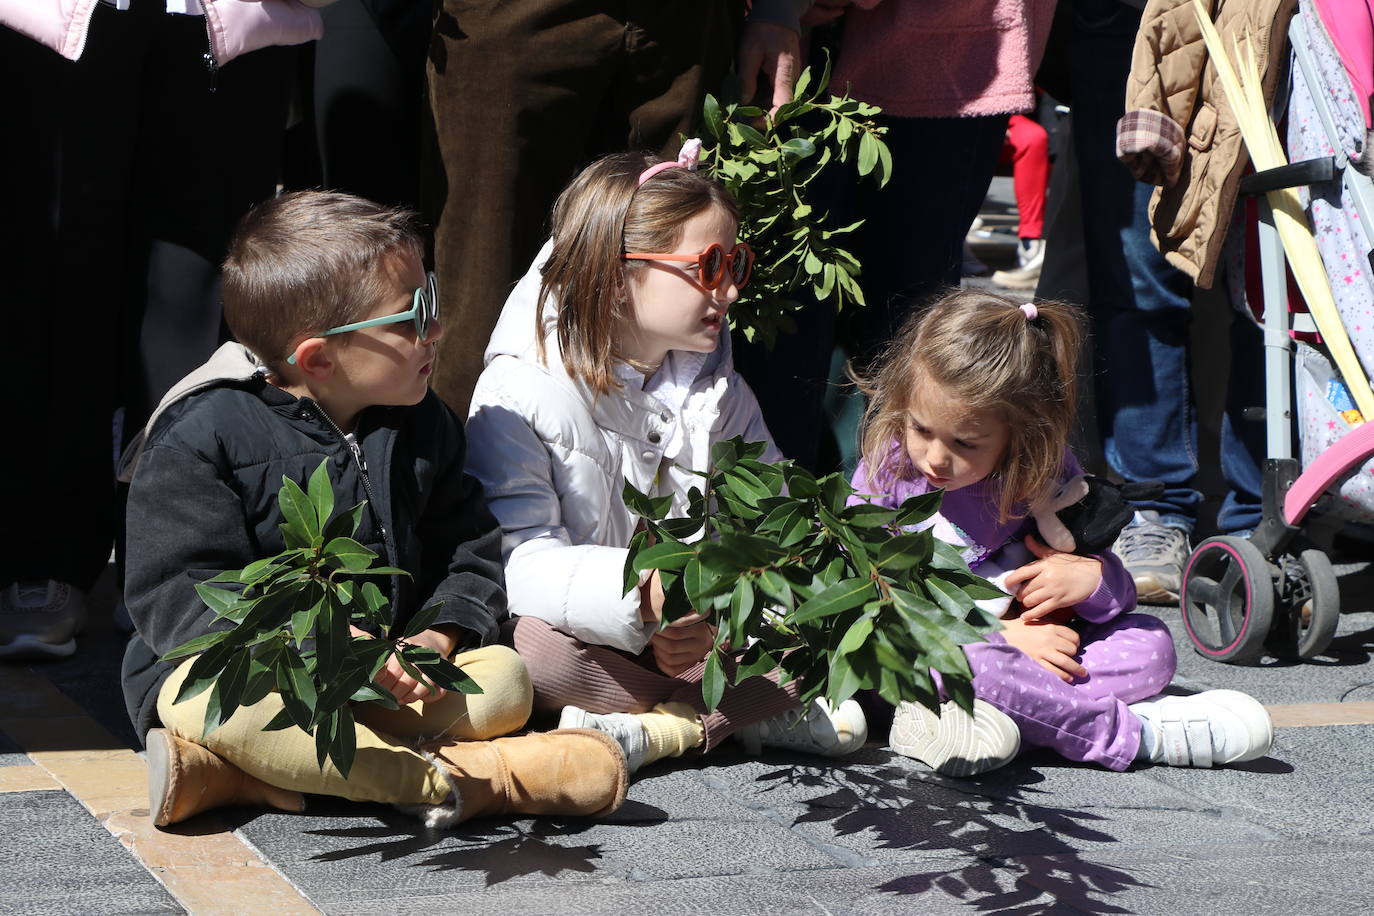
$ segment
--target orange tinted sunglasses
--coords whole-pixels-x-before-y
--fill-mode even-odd
[[[750,278],[754,261],[754,253],[748,245],[742,242],[737,244],[727,253],[719,243],[713,243],[704,251],[699,254],[626,253],[622,257],[627,260],[657,260],[691,262],[697,262],[699,283],[706,289],[716,289],[724,281],[727,269],[737,289],[744,289]]]

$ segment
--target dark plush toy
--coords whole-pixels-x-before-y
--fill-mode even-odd
[[[1056,550],[1084,555],[1100,554],[1110,548],[1123,528],[1131,521],[1134,511],[1130,501],[1156,498],[1164,492],[1164,483],[1153,481],[1118,485],[1105,478],[1083,474],[1070,479],[1048,500],[1032,510],[1042,542]]]

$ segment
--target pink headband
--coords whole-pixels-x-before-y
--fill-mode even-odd
[[[678,167],[693,171],[697,171],[699,155],[702,145],[702,141],[696,137],[685,141],[676,160],[658,163],[644,170],[637,179],[637,187],[642,186],[647,181],[658,173],[670,168]]]
[[[1028,322],[1035,320],[1038,316],[1038,309],[1033,303],[1023,303],[1019,308],[1024,314]]]

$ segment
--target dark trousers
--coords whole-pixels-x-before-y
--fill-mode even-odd
[[[1097,416],[1104,454],[1111,469],[1127,481],[1160,480],[1167,486],[1161,498],[1137,503],[1138,509],[1158,512],[1164,524],[1192,532],[1202,500],[1195,478],[1199,467],[1195,394],[1189,372],[1193,282],[1164,259],[1151,240],[1147,209],[1152,187],[1138,183],[1114,156],[1115,126],[1124,111],[1124,96],[1141,12],[1113,0],[1081,0],[1074,6],[1070,72],[1073,82],[1073,136],[1078,166],[1089,290],[1088,305],[1093,327]],[[1231,361],[1220,439],[1221,467],[1229,489],[1216,521],[1221,532],[1245,532],[1258,524],[1261,510],[1259,462],[1265,450],[1263,425],[1243,419],[1244,408],[1263,405],[1262,335],[1250,321],[1235,317],[1230,330]]]
[[[203,18],[165,14],[160,3],[138,0],[128,12],[97,5],[82,59],[73,63],[15,32],[0,28],[0,70],[10,88],[0,102],[8,142],[0,145],[0,173],[7,213],[0,223],[0,272],[8,287],[0,357],[10,407],[0,475],[5,521],[0,580],[55,578],[88,589],[109,557],[116,521],[112,467],[119,442],[113,423],[120,406],[126,435],[142,423],[165,389],[206,358],[222,338],[218,274],[229,232],[249,205],[274,193],[277,139],[284,124],[290,49],[266,49],[232,62],[218,73],[215,93],[202,55],[208,45]]]
[[[717,0],[521,0],[445,0],[436,20],[429,61],[429,90],[436,142],[425,197],[435,225],[435,265],[448,326],[440,344],[433,385],[449,405],[463,415],[482,365],[482,354],[512,284],[525,272],[549,232],[548,215],[556,196],[579,169],[598,156],[627,149],[649,149],[675,155],[681,134],[691,135],[705,92],[716,92],[734,54],[738,4]]]
[[[330,189],[350,192],[379,202],[416,208],[420,205],[420,155],[425,97],[425,55],[431,23],[428,5],[410,0],[342,0],[322,9],[325,36],[313,44],[313,132],[319,159],[320,183]]]
[[[1007,115],[960,118],[881,118],[893,159],[893,177],[884,189],[869,181],[859,184],[851,169],[832,166],[816,196],[838,227],[860,218],[866,222],[854,235],[836,240],[864,265],[860,281],[867,304],[838,317],[831,306],[818,304],[802,291],[798,298],[807,304],[797,316],[798,333],[780,336],[774,350],[743,343],[737,334],[737,364],[758,396],[771,432],[785,455],[818,470],[818,449],[826,424],[823,407],[833,350],[838,340],[861,366],[878,354],[913,308],[944,289],[959,286],[963,239],[985,197],[1003,145]]]

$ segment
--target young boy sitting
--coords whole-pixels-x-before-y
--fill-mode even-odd
[[[505,609],[498,526],[487,509],[478,482],[463,473],[464,439],[459,420],[427,387],[441,330],[434,281],[421,264],[421,243],[410,214],[339,193],[301,192],[264,202],[242,220],[223,269],[224,315],[236,338],[172,391],[154,416],[133,479],[128,503],[126,601],[137,628],[125,654],[122,682],[130,715],[148,747],[151,813],[158,826],[173,823],[220,804],[261,804],[301,811],[305,792],[406,806],[437,825],[490,813],[598,814],[612,810],[625,798],[625,760],[618,744],[600,733],[575,729],[497,739],[524,726],[532,705],[529,676],[514,651],[494,644]],[[284,476],[301,483],[326,458],[337,506],[368,502],[356,539],[413,576],[387,576],[398,633],[421,607],[443,603],[433,626],[408,640],[442,652],[479,684],[483,694],[431,693],[392,658],[375,679],[401,705],[355,704],[357,754],[348,777],[316,763],[315,740],[297,728],[261,730],[284,706],[275,691],[203,736],[209,692],[173,703],[193,659],[165,663],[159,656],[190,639],[224,625],[198,596],[195,584],[285,549],[276,496]],[[379,636],[354,629],[355,639]]]

